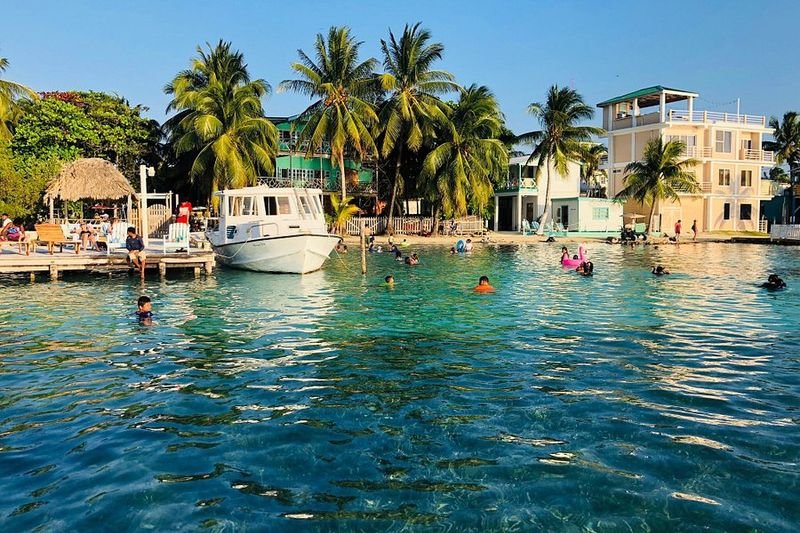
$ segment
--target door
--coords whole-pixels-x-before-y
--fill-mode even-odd
[[[531,202],[526,204],[526,213],[525,217],[529,222],[533,222],[535,219],[535,214],[534,210],[535,208],[535,204]]]
[[[568,205],[562,205],[560,208],[561,213],[560,218],[561,223],[565,229],[569,229],[569,209]]]
[[[498,231],[513,231],[512,210],[513,212],[513,202],[516,198],[503,196],[498,198],[499,202],[498,207]]]

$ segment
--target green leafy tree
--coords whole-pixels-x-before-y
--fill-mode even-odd
[[[540,125],[540,130],[523,134],[518,137],[518,142],[534,144],[534,148],[528,162],[537,161],[537,168],[545,167],[547,180],[544,208],[540,221],[539,234],[543,232],[549,214],[551,191],[551,167],[555,168],[557,174],[565,178],[568,172],[568,161],[580,161],[582,145],[591,140],[591,135],[600,135],[605,132],[600,128],[577,125],[580,121],[592,118],[594,111],[574,89],[552,85],[548,91],[546,101],[542,103],[535,102],[529,105],[528,112],[536,118]]]
[[[775,151],[777,163],[788,164],[792,184],[800,179],[800,115],[796,112],[790,111],[785,113],[781,122],[775,117],[771,117],[769,121],[769,125],[773,130],[773,136],[774,140],[763,142],[764,150]]]
[[[786,173],[785,169],[779,166],[777,166],[770,169],[768,175],[769,179],[778,183],[790,183],[792,178]]]
[[[344,161],[345,154],[348,150],[356,153],[362,159],[377,152],[373,136],[370,128],[378,119],[373,103],[376,97],[377,89],[374,72],[377,62],[373,57],[361,62],[358,56],[361,43],[352,38],[349,27],[330,27],[327,38],[317,33],[314,49],[315,61],[302,50],[298,50],[300,61],[290,66],[301,78],[280,82],[279,91],[291,91],[310,96],[314,101],[300,116],[305,123],[300,137],[308,143],[307,157],[311,157],[320,152],[325,141],[330,143],[331,158],[338,165],[343,197],[346,197],[346,171]]]
[[[13,154],[7,143],[0,142],[0,212],[8,213],[12,218],[21,217],[29,217],[35,214],[40,206],[43,194],[48,184],[61,168],[61,162],[56,158],[48,157],[44,158],[26,157]]]
[[[336,194],[330,194],[331,206],[333,215],[332,220],[334,231],[341,235],[345,234],[347,220],[348,221],[359,212],[359,208],[356,206],[351,204],[352,198],[348,197],[343,197],[340,201],[340,197]]]
[[[508,158],[506,147],[498,137],[502,131],[503,119],[494,95],[484,86],[473,85],[463,89],[449,121],[441,126],[442,130],[438,142],[425,157],[420,178],[423,182],[423,188],[436,205],[441,205],[444,215],[449,217],[466,215],[468,204],[481,212],[488,203],[494,189],[494,183],[507,172]]]
[[[403,185],[403,176],[401,170],[404,148],[415,153],[421,148],[425,137],[433,135],[433,126],[435,122],[443,123],[447,121],[447,107],[437,95],[459,90],[452,74],[441,70],[433,70],[433,64],[442,58],[444,47],[441,43],[430,43],[431,34],[417,23],[412,26],[406,25],[398,41],[390,30],[389,41],[381,40],[385,73],[380,76],[382,89],[389,94],[381,107],[379,118],[382,132],[380,151],[382,157],[387,158],[393,151],[395,160],[387,226],[387,231],[392,234],[394,212],[398,191]]]
[[[278,134],[275,125],[265,117],[261,101],[270,91],[270,87],[264,79],[251,80],[242,53],[233,50],[230,42],[219,41],[213,49],[207,42],[208,51],[197,48],[198,57],[192,61],[191,69],[180,72],[165,88],[166,93],[174,96],[167,109],[178,113],[165,124],[170,144],[176,155],[191,154],[192,160],[190,175],[208,200],[213,192],[228,187],[236,188],[254,184],[260,173],[273,171],[278,142]]]
[[[680,193],[692,193],[699,192],[700,188],[693,172],[689,170],[700,163],[695,159],[683,159],[682,155],[686,148],[685,144],[676,140],[665,143],[660,136],[649,141],[644,148],[643,160],[630,163],[625,167],[624,188],[615,196],[622,200],[633,199],[643,205],[650,204],[650,210],[648,219],[648,231],[651,232],[651,224],[657,203],[665,199],[680,203]]]
[[[130,178],[135,178],[138,165],[142,163],[156,164],[161,133],[158,123],[141,115],[147,109],[141,106],[131,107],[124,98],[97,92],[52,92],[42,94],[42,98],[23,104],[24,113],[16,128],[11,146],[15,154],[30,157],[68,161],[80,157],[99,157],[115,163],[122,173]]]
[[[7,141],[11,138],[14,126],[21,117],[22,110],[20,106],[20,102],[36,99],[36,95],[32,90],[25,86],[9,80],[0,79],[0,141]],[[7,70],[9,64],[8,59],[0,56],[0,75]]]

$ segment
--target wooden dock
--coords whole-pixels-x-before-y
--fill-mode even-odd
[[[13,248],[0,248],[0,274],[29,274],[33,281],[37,273],[47,272],[51,280],[56,280],[64,271],[76,271],[108,273],[113,272],[126,272],[133,269],[125,253],[114,253],[107,255],[102,252],[83,252],[76,254],[74,250],[65,248],[63,252],[57,252],[51,255],[42,246],[28,255],[20,253]],[[213,250],[192,248],[190,253],[161,253],[147,249],[146,272],[157,271],[161,277],[166,276],[168,270],[191,269],[196,277],[202,273],[211,274],[215,261]]]

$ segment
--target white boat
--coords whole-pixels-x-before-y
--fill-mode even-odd
[[[323,212],[321,188],[295,187],[290,181],[279,178],[261,178],[258,186],[220,191],[214,194],[219,200],[219,217],[217,226],[211,225],[206,231],[206,237],[214,250],[218,261],[227,266],[251,271],[302,274],[319,270],[339,240],[339,236],[328,234]]]

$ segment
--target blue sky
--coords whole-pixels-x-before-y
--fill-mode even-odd
[[[162,88],[180,69],[187,68],[198,44],[226,39],[243,52],[252,76],[266,79],[275,88],[281,80],[293,77],[289,67],[299,47],[310,53],[315,34],[335,25],[348,25],[363,43],[363,55],[379,58],[379,39],[387,36],[389,28],[400,34],[405,23],[421,21],[446,48],[441,67],[454,73],[461,84],[486,84],[496,93],[510,128],[519,133],[536,127],[525,111],[529,103],[542,100],[550,84],[571,85],[593,105],[607,98],[656,84],[700,92],[696,109],[735,111],[735,98],[741,98],[742,113],[778,115],[789,109],[800,109],[800,75],[796,68],[796,28],[800,20],[800,1],[739,2],[731,0],[650,2],[640,1],[570,1],[447,2],[410,0],[387,3],[372,1],[292,1],[182,0],[28,1],[6,0],[1,8],[0,54],[12,63],[4,76],[38,90],[97,90],[120,94],[133,103],[148,106],[152,117],[162,121],[168,100]],[[297,95],[275,93],[264,103],[267,115],[288,115],[301,111],[309,101]]]

